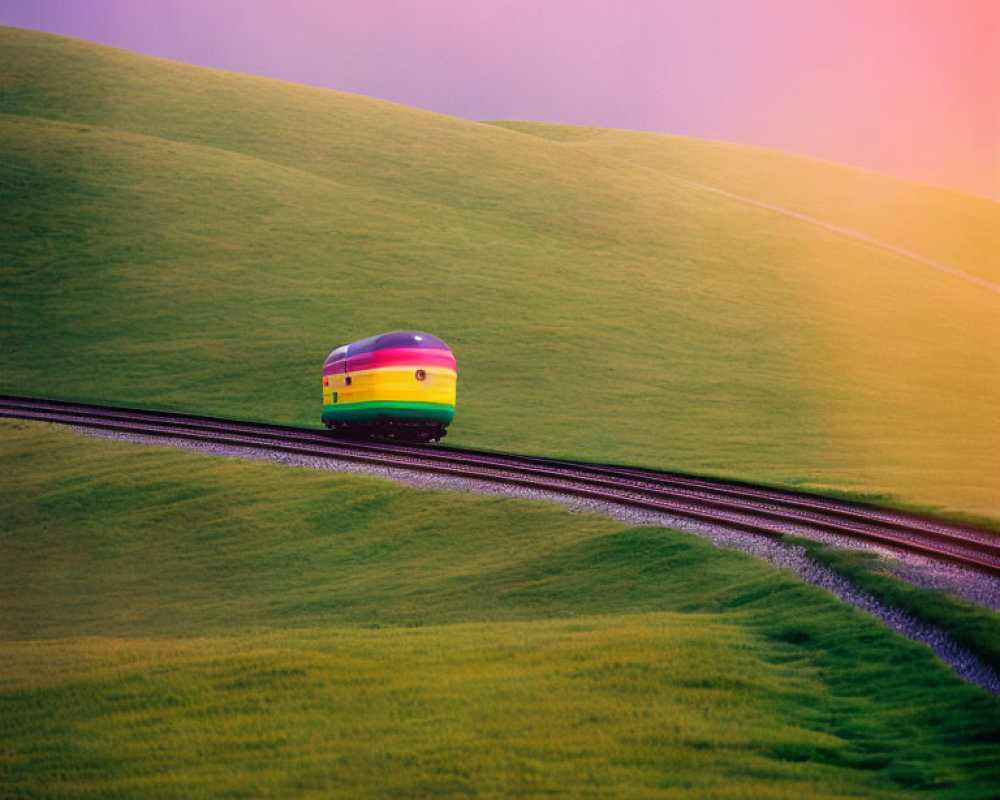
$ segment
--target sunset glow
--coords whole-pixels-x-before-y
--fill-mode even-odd
[[[633,0],[625,4],[600,0],[422,0],[294,0],[248,4],[237,0],[146,0],[95,0],[83,4],[48,0],[6,0],[0,8],[1,24],[40,29],[194,64],[223,68],[377,97],[474,120],[519,119],[653,131],[759,145],[808,154],[1000,199],[1000,4],[994,0],[896,0],[790,3],[779,0]]]

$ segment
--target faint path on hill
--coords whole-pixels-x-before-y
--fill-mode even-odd
[[[833,232],[894,253],[975,284],[1000,295],[1000,285],[970,273],[926,257],[914,252],[839,226],[781,207],[728,192],[711,186],[690,181],[680,178],[674,178],[678,182],[694,188],[709,192],[797,219],[823,228]]]

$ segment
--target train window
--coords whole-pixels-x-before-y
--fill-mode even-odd
[[[350,386],[352,383],[352,377],[350,376],[346,376],[345,379],[345,385]]]
[[[426,372],[422,369],[417,369],[415,375],[416,379],[419,381],[423,381],[426,377]]]

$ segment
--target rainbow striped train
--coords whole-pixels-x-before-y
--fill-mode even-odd
[[[381,438],[426,442],[442,439],[454,415],[457,380],[456,362],[451,350],[442,340],[427,333],[410,331],[398,331],[379,335],[338,347],[330,353],[323,366],[323,401],[322,422],[329,428],[341,432]]]

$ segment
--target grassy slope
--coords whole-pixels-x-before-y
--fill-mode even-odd
[[[1000,232],[996,225],[996,204],[960,194],[824,161],[757,147],[655,134],[521,122],[499,122],[494,124],[635,164],[678,179],[694,182],[808,215],[964,269],[987,280],[1000,283],[1000,267],[994,255],[1000,248]]]
[[[1000,711],[996,699],[958,680],[928,653],[819,591],[741,554],[717,550],[697,538],[655,529],[625,529],[603,518],[569,514],[546,504],[420,492],[381,481],[78,438],[66,430],[3,420],[0,424],[0,506],[9,522],[0,533],[0,785],[5,796],[228,796],[421,797],[510,796],[732,798],[881,797],[989,797],[996,785]]]
[[[667,137],[535,127],[516,130],[468,122],[364,98],[159,61],[61,38],[10,29],[2,31],[2,123],[3,365],[5,390],[311,423],[317,418],[317,365],[331,346],[380,330],[411,327],[430,329],[453,344],[460,362],[460,410],[450,441],[461,444],[639,463],[785,483],[894,494],[904,499],[997,517],[1000,440],[993,401],[1000,392],[997,297],[979,288],[815,227],[694,189],[672,176],[709,183],[851,226],[992,278],[988,232],[1000,228],[998,205],[791,156]]]
[[[815,357],[836,381],[837,389],[825,398],[822,421],[838,434],[830,438],[853,452],[841,452],[859,489],[873,485],[889,486],[901,479],[909,484],[914,497],[933,498],[935,476],[961,473],[980,486],[980,496],[1000,501],[999,462],[993,457],[1000,447],[1000,425],[985,407],[1000,394],[1000,324],[1000,301],[995,294],[966,285],[959,289],[953,278],[930,274],[931,267],[893,256],[875,273],[869,260],[823,253],[819,270],[796,273],[808,312],[824,330]],[[938,261],[1000,284],[1000,209],[997,204],[830,163],[752,147],[602,129],[575,129],[531,123],[498,123],[512,129],[565,142],[582,149],[649,168],[671,178],[706,185],[839,226]],[[858,442],[869,442],[868,455],[856,451]],[[781,215],[761,210],[762,217],[777,221]],[[819,237],[812,245],[823,250],[828,244]]]
[[[895,577],[892,560],[869,552],[835,549],[811,540],[788,538],[803,546],[813,560],[838,572],[860,588],[878,598],[884,605],[902,610],[929,624],[948,631],[954,641],[1000,672],[1000,619],[994,611],[962,600],[945,591],[921,589]]]

